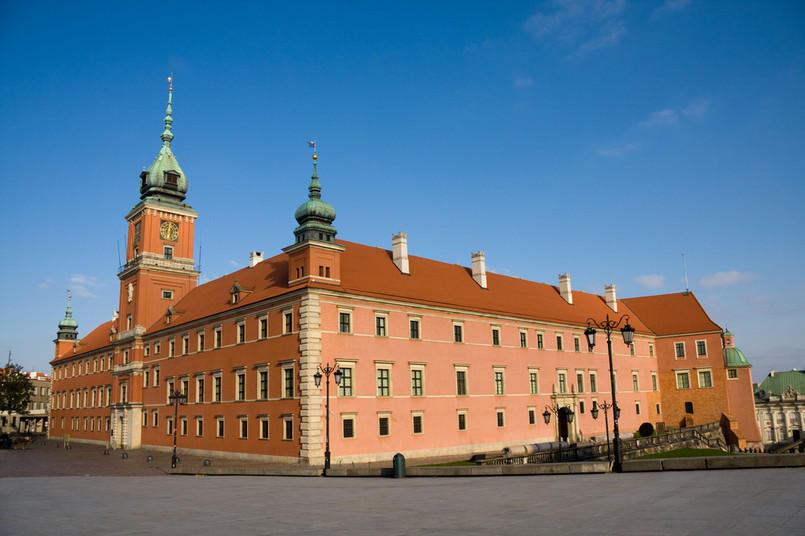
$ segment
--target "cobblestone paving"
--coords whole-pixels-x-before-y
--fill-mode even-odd
[[[533,476],[523,477],[427,478],[390,479],[384,478],[212,477],[168,476],[170,453],[151,453],[155,460],[146,463],[147,451],[132,451],[125,461],[118,450],[106,457],[98,447],[74,446],[73,450],[37,445],[24,451],[0,451],[0,534],[194,534],[289,534],[365,535],[373,534],[518,535],[546,534],[577,535],[748,535],[801,536],[805,533],[805,469],[714,470],[649,473]],[[213,459],[213,463],[243,465],[239,460]],[[184,456],[182,464],[199,463],[203,459]]]

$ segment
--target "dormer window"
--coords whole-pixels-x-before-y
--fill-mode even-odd
[[[165,180],[166,185],[178,186],[179,175],[173,172],[167,171],[164,176]]]
[[[251,290],[248,290],[242,287],[238,281],[236,280],[230,290],[231,300],[231,304],[235,304],[239,303],[241,298],[247,293],[251,292]]]
[[[236,294],[232,294],[232,304],[237,304],[239,299],[239,295],[235,293]]]

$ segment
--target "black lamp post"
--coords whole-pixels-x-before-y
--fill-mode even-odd
[[[593,326],[600,328],[607,334],[607,341],[612,400],[613,414],[614,447],[615,457],[613,468],[614,472],[620,472],[622,467],[622,454],[620,446],[620,438],[618,421],[620,413],[616,399],[616,387],[613,366],[611,333],[625,320],[625,325],[620,329],[625,345],[632,345],[635,330],[629,323],[629,319],[628,315],[624,315],[616,321],[610,319],[608,314],[606,320],[601,322],[597,322],[591,318],[588,319],[588,326],[584,333],[587,339],[588,345],[591,350],[595,345],[595,340],[596,330]]]
[[[326,365],[323,368],[320,364],[317,371],[314,375],[314,379],[316,387],[320,387],[323,374],[326,378],[326,403],[325,407],[326,417],[326,436],[325,459],[325,475],[330,466],[330,446],[329,441],[330,419],[329,401],[330,397],[330,375],[332,374],[336,385],[340,385],[343,374],[336,363],[334,366]]]
[[[177,445],[176,447],[177,439],[178,417],[178,405],[183,405],[187,403],[187,395],[178,389],[171,392],[169,396],[169,403],[174,406],[173,433],[173,451],[171,463],[171,468],[176,468],[178,462],[177,451]]]
[[[572,423],[575,415],[572,409],[568,406],[546,405],[545,410],[542,415],[546,425],[550,423],[551,413],[555,414],[558,420],[560,412],[564,410],[568,425]],[[561,438],[560,436],[558,455],[560,461],[562,460],[561,449]]]
[[[607,442],[608,461],[611,461],[610,442],[609,430],[608,421],[608,410],[612,408],[612,404],[606,403],[607,402],[602,403],[594,402],[593,407],[591,413],[594,419],[597,419],[599,412],[599,408],[603,408],[605,415],[605,423]],[[614,413],[615,413],[619,416],[620,412],[620,408],[616,408]]]

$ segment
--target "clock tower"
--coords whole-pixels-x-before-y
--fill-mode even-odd
[[[126,262],[118,275],[121,282],[119,338],[127,334],[136,336],[143,332],[197,284],[198,275],[193,258],[194,224],[198,214],[184,201],[188,188],[188,181],[171,150],[172,132],[172,86],[171,82],[163,132],[161,136],[162,147],[152,164],[140,174],[140,202],[127,214],[128,234],[126,249]]]

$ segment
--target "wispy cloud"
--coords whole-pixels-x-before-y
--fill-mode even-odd
[[[46,289],[51,287],[53,283],[53,281],[51,278],[47,278],[46,280],[37,284],[36,286],[41,289]]]
[[[513,80],[513,88],[521,88],[528,87],[533,85],[533,80],[528,77],[518,77]]]
[[[576,53],[583,55],[600,48],[613,45],[625,31],[625,25],[619,16],[625,5],[625,0],[554,0],[544,3],[539,12],[528,18],[524,25],[524,29],[540,40],[554,39],[560,46],[574,49]]]
[[[665,109],[650,113],[645,120],[639,123],[639,126],[644,127],[663,126],[677,124],[678,122],[678,117],[677,113],[670,109]]]
[[[240,268],[242,267],[241,263],[236,262],[238,261],[233,260],[229,260],[229,264],[235,267]]]
[[[81,274],[73,274],[69,280],[70,288],[73,295],[83,297],[92,298],[96,298],[97,296],[93,291],[101,288],[105,285],[101,281],[94,277]]]
[[[700,284],[703,288],[710,288],[730,286],[750,281],[756,278],[756,274],[744,273],[734,270],[730,271],[720,272],[706,276],[701,279]]]
[[[643,287],[649,289],[657,289],[662,288],[665,284],[665,277],[661,275],[653,274],[647,274],[635,278],[635,281]]]
[[[661,5],[656,8],[651,18],[656,18],[665,15],[680,11],[686,8],[690,5],[690,0],[665,0]]]
[[[595,152],[601,156],[613,158],[619,157],[625,154],[635,151],[639,147],[633,143],[628,143],[617,147],[606,149],[599,149]]]
[[[684,115],[697,118],[701,117],[708,111],[709,107],[709,102],[705,99],[700,99],[691,103],[685,108],[681,111]]]

